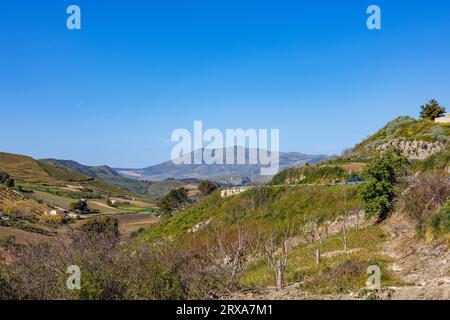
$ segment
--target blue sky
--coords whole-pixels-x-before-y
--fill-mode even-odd
[[[318,154],[335,154],[355,144],[398,115],[417,116],[420,105],[434,97],[450,110],[450,4],[448,0],[424,1],[370,1],[358,0],[324,1],[244,1],[225,0],[143,1],[31,0],[4,2],[0,9],[0,108],[2,123],[1,151],[25,154],[38,158],[49,157],[72,159],[87,164],[107,164],[117,167],[142,167],[170,159],[170,134],[177,128],[193,129],[193,120],[202,120],[205,128],[279,128],[281,150]],[[82,12],[82,31],[69,31],[66,27],[66,7],[71,4],[79,5]],[[382,30],[372,31],[366,28],[366,8],[371,4],[380,5],[382,12]]]

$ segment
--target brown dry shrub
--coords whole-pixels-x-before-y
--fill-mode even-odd
[[[397,207],[398,211],[406,215],[419,227],[428,221],[432,214],[441,209],[446,200],[450,195],[450,184],[448,178],[434,173],[415,176],[406,181],[406,189],[398,196]]]

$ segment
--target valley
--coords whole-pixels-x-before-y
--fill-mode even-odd
[[[249,178],[231,184],[229,167],[207,168],[218,180],[200,179],[199,172],[205,172],[201,166],[184,167],[173,177],[165,176],[161,181],[137,180],[139,171],[113,169],[107,166],[84,166],[74,161],[49,159],[37,160],[26,156],[0,153],[0,253],[5,259],[0,265],[11,278],[0,278],[0,283],[33,281],[35,287],[17,285],[14,292],[20,297],[39,296],[55,297],[52,290],[42,293],[39,277],[25,278],[28,273],[16,274],[11,270],[39,266],[34,272],[44,272],[42,279],[49,277],[40,255],[44,255],[56,266],[52,271],[54,288],[63,288],[58,276],[65,272],[64,262],[72,253],[88,277],[95,277],[95,286],[85,282],[83,288],[75,293],[62,289],[57,298],[86,299],[239,299],[445,299],[450,283],[449,246],[450,242],[449,123],[436,125],[428,119],[417,120],[401,117],[390,122],[379,131],[340,156],[299,158],[265,182],[251,183]],[[369,266],[380,270],[380,287],[374,289],[367,286]],[[112,282],[123,291],[96,289]],[[397,141],[423,141],[415,143],[397,143]],[[434,148],[436,141],[445,147]],[[98,270],[109,270],[107,274],[100,274]],[[166,280],[174,287],[165,287]]]

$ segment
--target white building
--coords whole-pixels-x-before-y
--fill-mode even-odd
[[[450,113],[447,113],[442,116],[434,119],[435,123],[450,123]]]
[[[45,215],[55,216],[58,215],[58,211],[56,210],[51,210],[49,211],[45,211]]]
[[[237,187],[226,189],[221,190],[221,197],[223,198],[235,195],[246,191],[252,188],[254,188],[250,186],[246,186],[242,187]]]

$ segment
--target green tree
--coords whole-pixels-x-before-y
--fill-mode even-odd
[[[217,186],[209,180],[203,180],[198,186],[198,188],[203,195],[208,195],[218,188],[217,187]]]
[[[114,203],[112,201],[109,196],[106,198],[106,202],[107,206],[112,207],[116,207],[118,206]]]
[[[361,188],[360,193],[365,205],[365,209],[367,217],[377,216],[379,222],[385,219],[393,209],[393,204],[395,197],[395,186],[398,180],[399,175],[408,168],[408,160],[392,153],[388,153],[371,161],[363,173],[363,175],[367,181]]]
[[[82,200],[77,201],[72,203],[71,202],[69,206],[71,210],[74,210],[82,212],[90,212],[89,207],[86,201]]]
[[[444,107],[439,104],[435,99],[433,99],[426,104],[422,106],[421,107],[420,117],[423,119],[433,120],[438,117],[442,116],[446,111]]]
[[[172,190],[160,201],[159,206],[163,214],[168,215],[177,210],[183,209],[188,201],[187,192],[188,191],[184,188],[180,188],[178,189],[174,189]]]

